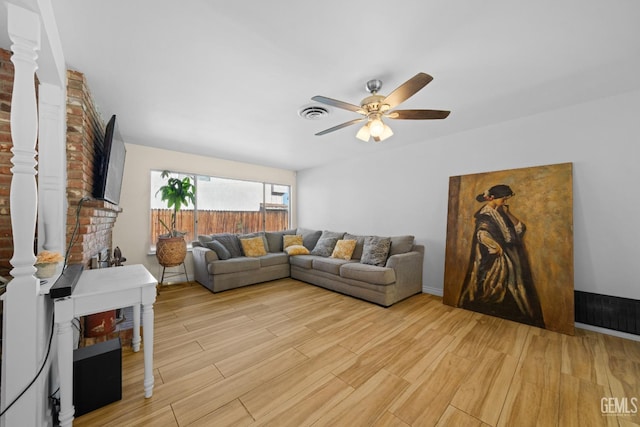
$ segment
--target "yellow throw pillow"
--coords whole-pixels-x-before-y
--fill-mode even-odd
[[[291,245],[284,249],[286,253],[291,256],[298,255],[305,255],[309,254],[309,250],[305,247],[302,245]]]
[[[355,249],[357,242],[356,240],[338,240],[331,255],[332,258],[337,258],[346,260],[350,260]]]
[[[256,257],[263,256],[267,254],[264,244],[264,241],[262,237],[255,237],[253,238],[245,238],[240,240],[244,254],[248,257]]]
[[[303,245],[303,236],[301,235],[283,235],[283,249],[285,249],[290,246],[293,245]]]

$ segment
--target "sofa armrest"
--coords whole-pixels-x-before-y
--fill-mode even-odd
[[[214,261],[219,260],[218,256],[217,256],[216,252],[211,249],[204,247],[193,247],[192,250],[194,259],[199,258],[207,264]]]
[[[213,291],[213,282],[209,275],[208,266],[209,263],[218,259],[217,254],[211,249],[204,247],[192,247],[192,255],[193,259],[195,280],[202,284]]]
[[[424,257],[423,251],[416,250],[406,253],[393,255],[389,257],[386,263],[386,267],[395,269],[396,281],[399,285],[408,284],[422,286],[423,261]]]

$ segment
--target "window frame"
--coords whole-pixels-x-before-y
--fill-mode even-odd
[[[263,180],[258,181],[256,180],[233,178],[222,176],[200,174],[188,172],[183,172],[175,170],[166,170],[172,175],[188,176],[192,179],[194,186],[194,192],[195,196],[193,206],[193,240],[197,239],[197,236],[203,234],[199,229],[199,215],[200,211],[198,205],[199,178],[219,179],[242,182],[262,184],[260,204],[261,208],[258,212],[262,211],[262,217],[260,221],[261,227],[261,232],[266,232],[267,218],[267,199],[267,192],[273,194],[274,187],[283,187],[287,189],[287,200],[286,206],[287,218],[287,229],[291,227],[292,221],[292,185],[275,182],[270,182]],[[148,230],[150,243],[149,242],[150,254],[155,254],[156,246],[157,237],[152,236],[153,222],[153,210],[158,208],[152,207],[152,200],[156,199],[157,188],[153,188],[153,181],[152,177],[154,173],[160,174],[165,170],[155,169],[149,170],[150,182],[150,189],[149,208],[150,222]],[[187,240],[187,247],[189,251],[192,247],[192,240]]]

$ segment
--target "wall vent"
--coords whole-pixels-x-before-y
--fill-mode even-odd
[[[623,332],[640,335],[640,301],[636,300],[612,296],[591,293],[580,291],[574,291],[575,296],[574,300],[575,306],[575,321],[577,322]]]

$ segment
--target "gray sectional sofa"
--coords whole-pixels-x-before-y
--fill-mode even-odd
[[[398,236],[386,237],[355,235],[347,233],[298,228],[279,232],[254,233],[249,235],[235,234],[218,234],[206,236],[198,236],[198,240],[193,242],[193,256],[196,281],[213,292],[217,292],[267,281],[289,277],[386,307],[422,291],[422,270],[425,246],[414,244],[414,236]],[[283,245],[284,235],[301,241],[302,245],[294,245],[284,250]],[[353,243],[345,240],[356,240],[353,252],[345,255],[336,249],[346,242],[351,250]],[[257,243],[259,247],[257,251],[250,247],[243,247],[248,242]],[[290,255],[286,252],[294,249],[302,254]]]

